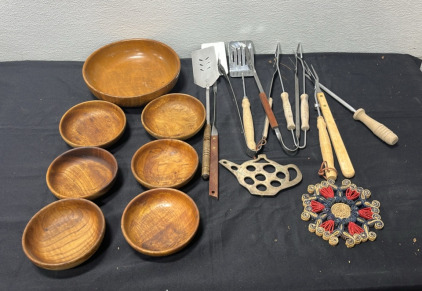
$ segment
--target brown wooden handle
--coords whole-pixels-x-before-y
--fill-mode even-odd
[[[206,124],[204,132],[203,141],[203,146],[202,165],[202,177],[204,180],[208,180],[210,171],[209,167],[210,165],[210,144],[211,126],[210,124]]]
[[[262,136],[263,138],[267,138],[268,137],[269,121],[268,116],[265,117],[265,118],[263,130]],[[273,101],[274,100],[270,97],[268,100],[270,107],[271,108]]]
[[[335,181],[337,177],[337,173],[334,169],[334,160],[332,148],[329,136],[327,131],[326,124],[323,117],[319,116],[317,119],[317,126],[319,134],[319,140],[322,157],[322,160],[327,163],[327,168],[330,168],[325,170],[325,175],[328,179],[332,179]]]
[[[325,97],[324,93],[320,92],[316,94],[320,105],[321,110],[325,120],[326,124],[331,140],[333,148],[334,148],[341,171],[344,177],[351,178],[355,175],[355,171],[343,141],[332,114]]]
[[[252,150],[254,151],[256,150],[256,146],[254,134],[254,127],[252,115],[250,107],[250,103],[248,98],[244,97],[242,101],[243,115],[243,122],[247,147]]]
[[[264,108],[264,110],[267,116],[268,116],[269,122],[272,128],[274,128],[278,127],[278,124],[267,98],[265,92],[260,92],[259,95],[261,102]]]
[[[360,121],[366,125],[375,135],[385,142],[390,145],[395,145],[398,141],[398,136],[384,125],[382,124],[370,117],[366,114],[364,109],[360,108],[354,113],[353,118]]]
[[[211,136],[211,141],[210,146],[211,144],[210,161],[210,167],[209,186],[209,196],[211,196],[217,199],[218,199],[219,196],[218,191],[218,142],[218,135],[213,135],[215,136]]]
[[[309,109],[308,98],[308,94],[303,94],[300,96],[301,102],[301,130],[305,131],[309,130]]]
[[[290,102],[289,101],[289,96],[287,92],[283,92],[282,94],[281,92],[281,96],[283,107],[284,113],[286,120],[287,124],[287,128],[288,130],[292,130],[295,129],[295,124],[293,120],[293,115]]]

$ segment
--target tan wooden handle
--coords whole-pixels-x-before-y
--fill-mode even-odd
[[[213,135],[215,136],[211,136],[211,140],[210,145],[211,145],[210,158],[210,167],[209,186],[209,196],[211,196],[218,199],[219,196],[218,191],[218,159],[218,135]]]
[[[308,98],[308,94],[303,94],[300,96],[301,102],[301,130],[305,131],[309,130],[309,109]]]
[[[210,163],[210,145],[211,125],[207,123],[204,131],[203,142],[202,168],[202,177],[204,180],[208,180],[210,171],[209,167]]]
[[[278,124],[267,98],[265,92],[260,92],[259,95],[261,102],[264,108],[264,110],[269,120],[269,122],[272,128],[274,128],[278,127]]]
[[[366,125],[375,135],[385,142],[390,145],[395,145],[398,141],[398,136],[384,125],[375,120],[366,114],[364,109],[360,108],[354,113],[353,118],[360,121]]]
[[[332,148],[329,136],[327,131],[326,124],[323,117],[319,116],[317,119],[317,126],[319,134],[319,140],[322,157],[322,160],[327,163],[327,168],[329,168],[325,170],[325,175],[328,179],[332,179],[335,181],[337,177],[337,172],[331,169],[335,169],[334,164],[334,160]]]
[[[287,128],[288,130],[292,130],[295,129],[295,125],[293,119],[293,115],[290,102],[289,101],[289,96],[287,92],[283,92],[282,94],[281,92],[281,97],[283,105],[284,114],[286,119],[287,124]]]
[[[347,178],[351,178],[355,175],[355,171],[343,141],[332,114],[325,97],[324,93],[320,92],[316,94],[320,105],[321,110],[324,117],[329,134],[331,139],[332,145],[335,151],[340,168],[343,176]]]
[[[267,138],[268,136],[269,124],[269,120],[267,116],[265,118],[263,130],[262,136],[263,138]],[[268,100],[270,107],[270,108],[272,107],[273,99],[270,97]]]
[[[256,150],[256,146],[254,134],[254,127],[252,115],[250,107],[250,103],[248,98],[244,97],[242,101],[243,115],[243,120],[245,135],[247,146],[250,149],[254,151]]]

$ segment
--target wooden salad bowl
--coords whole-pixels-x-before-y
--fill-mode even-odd
[[[92,101],[89,101],[78,104],[69,109],[62,117],[59,126],[60,134],[66,143],[72,147],[93,146],[102,147],[104,148],[110,146],[118,140],[123,134],[126,124],[126,115],[120,107],[112,103],[105,101],[96,100]]]
[[[195,173],[198,167],[199,161],[198,155],[193,147],[186,142],[174,139],[160,139],[148,143],[139,148],[135,153],[131,162],[131,168],[134,176],[139,183],[148,188],[177,188],[181,187],[191,180]]]
[[[206,114],[204,105],[196,98],[186,94],[175,93],[162,96],[148,103],[143,110],[141,117],[142,124],[147,132],[151,135],[159,139],[163,139],[170,138],[184,140],[190,138],[200,131],[206,119]]]
[[[56,201],[44,207],[32,217],[25,228],[22,238],[22,245],[25,255],[36,265],[42,268],[52,270],[63,270],[72,268],[84,262],[92,256],[99,247],[103,239],[105,231],[105,220],[101,209],[94,203],[88,200],[82,199],[66,199]]]
[[[200,218],[198,209],[194,201],[186,194],[176,189],[164,188],[157,188],[142,193],[137,196],[128,204],[123,213],[121,223],[122,232],[129,245],[139,252],[151,256],[164,256],[172,254],[184,248],[193,238],[198,228]]]
[[[51,192],[59,199],[70,198],[83,198],[92,200],[106,193],[112,186],[116,178],[118,169],[118,165],[114,156],[106,150],[96,147],[83,147],[72,149],[60,155],[54,159],[47,170],[46,179],[47,185]]]
[[[82,72],[85,82],[90,90],[97,98],[115,103],[120,106],[131,107],[141,106],[158,97],[167,93],[173,88],[177,81],[179,76],[181,67],[180,60],[176,52],[172,48],[165,44],[154,40],[146,39],[129,39],[115,42],[100,48],[91,54],[86,60],[83,66]]]

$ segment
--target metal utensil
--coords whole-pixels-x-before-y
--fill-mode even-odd
[[[302,145],[300,145],[300,140],[299,138],[297,146],[301,149],[306,148],[306,142],[307,132],[309,129],[309,113],[308,94],[306,94],[306,67],[303,58],[303,48],[300,42],[295,53],[296,63],[296,74],[298,79],[299,75],[297,69],[298,68],[297,64],[297,60],[299,60],[301,64],[302,70],[302,94],[300,95],[301,105],[300,103],[301,125],[301,129],[304,133],[304,140]],[[299,83],[298,85],[298,95],[299,93]],[[297,111],[299,108],[297,103],[297,105]]]
[[[283,142],[281,133],[276,119],[272,110],[265,92],[260,81],[253,63],[253,59],[251,53],[247,47],[246,49],[246,62],[253,72],[254,78],[258,88],[259,92],[259,96],[265,112],[268,117],[271,128],[273,129],[276,135],[278,140],[281,144],[284,150],[285,146]]]
[[[339,131],[336,124],[333,116],[326,100],[325,96],[320,87],[319,82],[319,78],[316,72],[311,65],[312,75],[314,79],[315,88],[318,101],[319,104],[326,123],[327,128],[336,154],[339,165],[344,177],[349,178],[353,177],[355,175],[355,171]]]
[[[246,57],[245,53],[246,49],[248,49],[253,52],[253,43],[250,41],[231,41],[228,47],[229,55],[229,59],[230,77],[242,77],[242,80],[244,96],[242,101],[244,133],[247,145],[248,148],[253,151],[256,151],[256,146],[254,132],[254,128],[253,119],[250,107],[250,102],[246,94],[245,82],[244,77],[253,76],[253,72],[246,62]]]
[[[210,165],[209,188],[209,195],[213,197],[218,199],[219,196],[218,191],[218,133],[216,125],[216,109],[217,101],[216,103],[217,97],[217,80],[213,85],[213,117],[211,133],[210,152]]]
[[[204,132],[203,144],[202,167],[202,179],[209,179],[210,148],[210,137],[211,133],[210,114],[210,104],[209,89],[215,82],[218,79],[219,75],[216,56],[215,52],[215,48],[213,46],[197,50],[192,52],[192,65],[193,69],[194,83],[199,86],[206,89],[206,124]]]

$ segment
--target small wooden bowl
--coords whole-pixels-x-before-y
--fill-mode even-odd
[[[172,254],[184,248],[193,238],[199,226],[199,211],[194,201],[186,194],[178,190],[167,188],[159,188],[146,191],[138,195],[128,204],[123,213],[121,222],[121,226],[123,234],[128,243],[137,251],[146,255],[153,256],[164,256]]]
[[[83,199],[64,199],[52,203],[44,207],[31,218],[26,227],[23,233],[22,240],[22,247],[27,257],[36,265],[42,268],[52,270],[62,270],[72,268],[84,262],[94,254],[99,247],[103,239],[105,231],[105,220],[101,209],[93,202]]]
[[[174,139],[162,139],[149,142],[138,149],[132,158],[131,165],[132,172],[137,181],[147,188],[177,188],[181,187],[191,180],[197,169],[199,162],[198,155],[193,147],[186,142]]]
[[[69,109],[63,116],[60,122],[59,127],[60,134],[67,144],[73,147],[91,146],[104,147],[108,147],[117,141],[123,134],[126,124],[126,116],[122,109],[118,106],[112,103],[105,101],[95,100],[93,101],[89,101],[78,104]]]
[[[47,185],[51,192],[59,199],[70,198],[83,198],[91,200],[97,198],[107,192],[111,187],[116,178],[118,167],[115,157],[109,151],[95,147],[82,147],[67,151],[56,158],[50,165],[47,171],[46,178]]]
[[[141,118],[142,123],[146,131],[153,136],[159,139],[171,138],[183,140],[187,139],[195,135],[202,127],[206,118],[205,106],[196,98],[186,94],[174,93],[162,96],[152,101],[146,105],[142,113]]]
[[[90,55],[84,63],[82,73],[85,81],[89,89],[97,98],[112,102],[121,106],[134,107],[142,105],[160,96],[169,92],[177,82],[181,68],[180,59],[174,50],[168,46],[158,41],[147,39],[131,39],[115,42],[107,45],[97,50]]]

